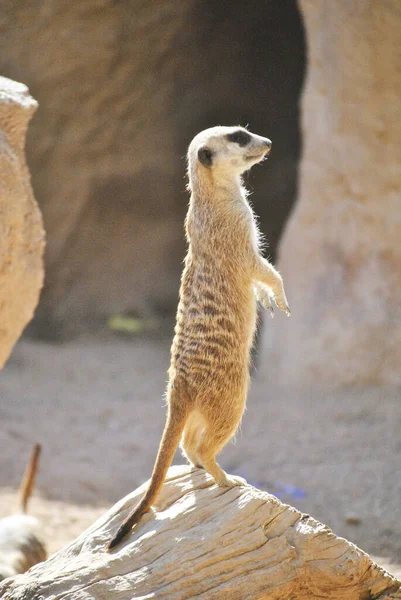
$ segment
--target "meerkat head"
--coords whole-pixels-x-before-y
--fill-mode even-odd
[[[218,126],[203,131],[194,138],[189,147],[188,154],[189,175],[190,179],[197,175],[209,174],[217,179],[225,179],[240,175],[254,165],[265,159],[270,152],[272,143],[269,139],[256,135],[241,127],[226,127]]]

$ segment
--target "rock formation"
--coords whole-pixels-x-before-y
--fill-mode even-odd
[[[35,200],[30,182],[30,177],[25,158],[25,137],[29,121],[37,107],[37,103],[29,94],[28,88],[24,85],[0,76],[0,269],[0,368],[2,368],[12,349],[27,323],[31,320],[38,300],[43,281],[43,260],[44,234],[41,215]]]
[[[325,386],[401,384],[401,102],[401,59],[400,44],[401,14],[398,0],[367,3],[361,0],[330,3],[317,0],[300,0],[299,5],[305,21],[308,50],[308,69],[302,104],[303,153],[301,165],[299,197],[280,245],[280,269],[284,277],[293,319],[276,323],[273,334],[271,327],[265,327],[264,348],[272,347],[278,361],[280,380],[297,384],[319,384]]]
[[[304,60],[302,27],[295,0],[263,3],[251,0],[244,12],[242,0],[222,4],[213,0],[162,1],[158,0],[125,0],[121,2],[98,0],[71,0],[65,3],[54,0],[38,3],[32,0],[3,0],[0,4],[0,71],[28,83],[41,107],[28,138],[28,156],[36,195],[43,214],[47,236],[46,259],[46,282],[35,319],[35,333],[57,337],[120,313],[145,318],[168,312],[175,314],[184,247],[183,224],[188,198],[185,188],[185,154],[189,142],[198,131],[219,123],[244,123],[273,140],[273,152],[268,164],[251,175],[250,185],[255,188],[254,202],[273,251],[294,196],[299,146],[297,98],[301,87]]]

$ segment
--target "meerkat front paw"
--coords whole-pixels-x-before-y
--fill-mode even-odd
[[[285,292],[283,283],[280,278],[280,284],[277,288],[273,290],[274,300],[276,304],[279,309],[286,313],[287,316],[291,316],[291,311],[289,307]]]
[[[260,284],[254,285],[256,299],[260,302],[264,309],[269,311],[273,319],[274,313],[273,300],[277,307],[281,310],[285,312],[287,316],[291,316],[291,312],[285,295],[284,288],[281,289],[276,292],[274,292],[269,288]]]
[[[257,301],[261,304],[264,309],[269,311],[272,318],[274,318],[274,313],[273,302],[274,296],[272,292],[266,287],[258,284],[254,286],[255,294]]]

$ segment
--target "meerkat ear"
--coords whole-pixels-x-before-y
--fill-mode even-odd
[[[198,158],[201,163],[206,167],[210,167],[212,164],[212,160],[213,154],[211,150],[205,146],[202,146],[198,151]]]

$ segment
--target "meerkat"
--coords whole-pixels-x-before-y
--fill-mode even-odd
[[[40,527],[37,519],[26,514],[28,502],[33,489],[38,467],[41,448],[37,443],[34,448],[20,487],[20,500],[21,514],[15,514],[0,520],[0,581],[8,577],[23,573],[36,564],[46,559],[46,553],[44,545],[40,538]]]
[[[274,301],[278,308],[290,315],[282,278],[275,268],[261,255],[259,231],[241,179],[242,174],[267,157],[271,149],[271,141],[240,127],[226,127],[218,126],[199,133],[190,144],[188,152],[188,188],[191,194],[185,225],[188,248],[182,277],[167,389],[167,420],[149,486],[143,498],[126,519],[108,545],[108,549],[114,548],[155,501],[180,441],[183,454],[194,466],[205,469],[219,486],[244,485],[246,480],[228,474],[216,463],[216,456],[234,435],[244,412],[249,381],[250,353],[256,325],[257,299],[272,313]]]

